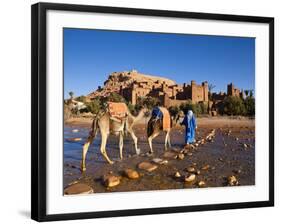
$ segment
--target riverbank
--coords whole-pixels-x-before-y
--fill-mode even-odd
[[[118,138],[113,136],[109,137],[107,145],[107,152],[109,156],[115,163],[111,165],[105,162],[99,150],[100,144],[100,136],[98,135],[89,149],[86,162],[87,171],[81,174],[80,167],[82,147],[91,126],[92,119],[88,118],[75,118],[66,122],[65,127],[64,162],[64,187],[66,188],[75,183],[83,183],[92,188],[95,193],[104,192],[116,192],[150,190],[173,189],[177,189],[203,187],[217,187],[237,185],[255,185],[255,120],[246,118],[214,117],[203,117],[197,119],[198,125],[198,129],[196,136],[197,144],[187,150],[183,150],[184,140],[184,128],[179,126],[174,127],[171,133],[171,141],[172,145],[167,154],[164,150],[164,134],[162,133],[153,141],[154,155],[148,155],[149,148],[146,137],[146,132],[145,119],[135,126],[135,133],[138,138],[141,151],[141,156],[136,156],[134,151],[133,142],[130,136],[126,136],[124,141],[123,158],[121,162],[119,158]],[[114,176],[118,178],[119,182],[115,187],[108,187],[106,178],[109,176]],[[157,167],[151,172],[141,169],[139,164],[143,162],[148,162]],[[137,172],[140,176],[135,179],[130,179],[125,171],[129,168]],[[214,132],[214,136],[210,139],[205,139],[209,134]],[[68,138],[77,138],[79,141],[72,141]],[[191,181],[186,181],[192,174]],[[233,177],[237,180],[233,182]]]

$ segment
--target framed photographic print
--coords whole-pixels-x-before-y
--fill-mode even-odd
[[[143,9],[45,3],[39,3],[32,6],[32,218],[38,221],[44,221],[181,212],[274,206],[274,18]]]

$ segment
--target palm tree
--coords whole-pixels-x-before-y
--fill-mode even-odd
[[[244,92],[246,96],[247,97],[248,97],[250,90],[244,90]]]
[[[254,90],[252,89],[250,90],[249,91],[249,96],[252,98],[254,94],[253,95]]]
[[[75,93],[71,91],[69,93],[71,101],[73,98],[74,94]]]
[[[211,99],[212,95],[212,91],[216,86],[212,84],[210,84],[208,85],[209,95],[209,99]]]

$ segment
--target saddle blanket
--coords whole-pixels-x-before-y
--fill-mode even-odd
[[[170,129],[171,128],[170,115],[168,110],[164,107],[157,107],[152,110],[152,116],[156,117],[160,119],[162,119],[163,130],[166,131]]]
[[[121,121],[128,115],[128,109],[125,103],[109,102],[108,103],[108,109],[110,116]]]

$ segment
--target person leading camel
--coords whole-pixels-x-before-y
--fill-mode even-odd
[[[182,126],[183,124],[186,128],[185,135],[185,144],[188,145],[195,142],[195,134],[197,127],[196,119],[194,115],[192,110],[188,110],[188,111],[183,120],[181,124]]]

